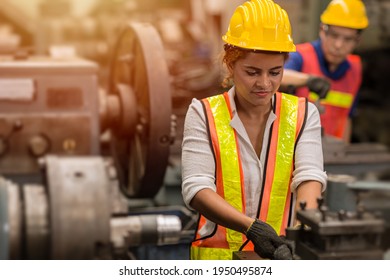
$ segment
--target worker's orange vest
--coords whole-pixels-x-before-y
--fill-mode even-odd
[[[267,152],[267,158],[264,173],[262,193],[259,203],[258,214],[259,219],[268,223],[280,234],[284,234],[290,218],[291,196],[290,186],[293,168],[295,146],[305,122],[307,105],[306,99],[286,94],[275,93],[274,112],[277,117],[271,128],[270,140]],[[240,212],[245,213],[245,198],[244,181],[239,147],[236,132],[230,125],[232,114],[228,93],[224,93],[202,100],[206,113],[210,136],[216,163],[216,185],[217,193]],[[191,250],[191,259],[232,259],[232,252],[242,250],[253,250],[253,244],[247,241],[246,236],[241,233],[216,224],[214,231],[208,236],[200,237],[199,231],[204,225],[206,221],[205,217],[200,215],[195,239],[192,243]]]
[[[325,112],[321,114],[321,124],[326,135],[331,135],[338,138],[343,139],[345,130],[349,116],[349,113],[361,84],[362,69],[360,57],[356,55],[348,55],[347,60],[351,66],[343,77],[337,80],[331,80],[331,89],[328,93],[326,98],[319,102],[325,107]],[[321,69],[316,52],[312,44],[306,43],[297,45],[297,49],[303,58],[303,63],[302,72],[318,76],[326,77],[325,76]],[[318,95],[309,92],[308,87],[304,87],[297,90],[296,95],[302,97],[308,97],[310,101],[314,102],[318,99]]]

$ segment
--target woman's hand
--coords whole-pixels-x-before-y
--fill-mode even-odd
[[[256,219],[249,228],[246,233],[247,238],[253,242],[256,253],[260,255],[260,257],[270,259],[275,259],[292,260],[293,256],[291,244],[286,240],[279,236],[273,228],[268,224],[257,219]]]

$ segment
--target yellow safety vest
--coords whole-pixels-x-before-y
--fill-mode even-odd
[[[277,117],[271,128],[271,139],[269,144],[263,182],[262,194],[259,204],[258,218],[270,224],[278,233],[282,234],[287,226],[290,212],[291,198],[290,186],[293,168],[295,144],[303,127],[306,116],[306,99],[278,92],[275,94],[274,111]],[[202,100],[206,113],[211,141],[216,161],[216,186],[218,194],[238,210],[245,214],[245,198],[244,181],[239,147],[236,132],[230,125],[232,114],[228,93],[226,93],[207,98]],[[253,250],[253,243],[247,242],[245,235],[239,232],[217,225],[212,234],[201,238],[198,232],[206,222],[205,216],[200,215],[195,239],[191,245],[191,259],[232,259],[232,252],[240,250]]]

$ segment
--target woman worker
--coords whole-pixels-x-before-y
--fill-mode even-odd
[[[225,43],[223,61],[228,71],[228,79],[233,85],[227,92],[209,97],[201,100],[193,99],[186,114],[182,147],[182,195],[187,206],[197,211],[200,215],[195,238],[191,245],[191,259],[232,259],[232,252],[242,250],[255,250],[262,258],[275,259],[292,259],[291,246],[283,237],[286,227],[295,223],[294,218],[295,208],[301,201],[305,201],[308,209],[317,207],[316,199],[320,196],[326,185],[326,174],[323,170],[323,159],[321,141],[321,128],[319,114],[315,106],[302,98],[277,92],[282,80],[284,65],[289,53],[296,50],[291,37],[291,29],[287,13],[271,0],[250,0],[237,7],[230,21],[228,32],[222,37]]]

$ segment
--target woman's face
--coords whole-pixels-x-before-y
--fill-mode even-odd
[[[253,52],[249,52],[244,58],[238,59],[231,69],[234,82],[236,88],[235,89],[239,99],[254,106],[262,106],[270,104],[272,96],[278,89],[282,80],[284,63],[285,61],[285,54],[260,52],[257,53]]]

